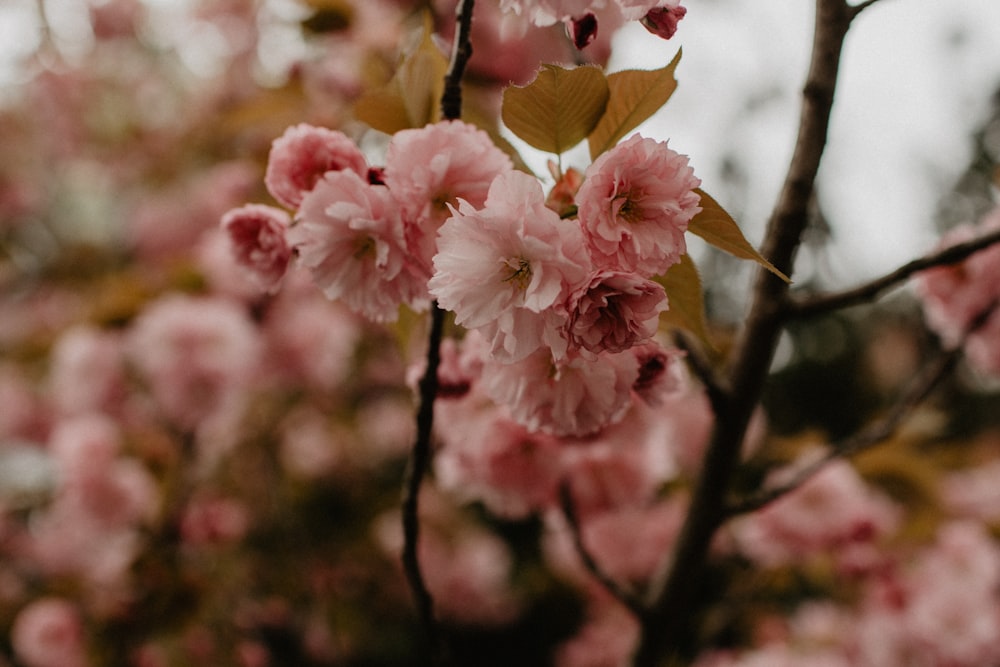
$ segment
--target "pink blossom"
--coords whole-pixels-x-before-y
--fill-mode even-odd
[[[341,300],[352,310],[374,321],[383,322],[396,320],[400,303],[419,308],[426,306],[426,284],[406,245],[404,226],[396,203],[385,186],[371,185],[352,171],[329,172],[303,200],[295,223],[288,233],[288,240],[298,254],[299,263],[311,271],[314,279],[329,299]]]
[[[866,484],[850,464],[842,460],[834,460],[796,489],[758,512],[744,518],[734,526],[737,541],[747,554],[766,565],[779,565],[795,561],[821,551],[841,550],[852,545],[872,542],[892,532],[899,524],[900,510],[892,501]],[[810,460],[810,455],[797,464],[783,469],[771,477],[771,483],[779,483],[793,477],[799,467]]]
[[[500,0],[500,8],[504,11],[526,16],[537,26],[545,26],[583,16],[592,10],[602,8],[606,6],[605,0]]]
[[[570,295],[567,308],[569,315],[566,325],[566,336],[572,348],[580,348],[594,354],[602,352],[622,352],[652,337],[658,329],[660,313],[667,309],[667,298],[662,285],[634,274],[607,270],[595,272],[589,281]]]
[[[26,667],[84,667],[87,663],[82,621],[78,609],[67,600],[53,597],[44,597],[32,601],[18,613],[11,629],[11,642],[18,657]]]
[[[355,143],[342,132],[301,123],[287,129],[282,136],[274,140],[269,157],[265,178],[266,188],[276,200],[292,209],[297,209],[306,195],[313,189],[325,173],[332,171],[350,171],[365,178],[368,168],[367,161]]]
[[[641,401],[634,401],[622,420],[605,428],[595,435],[578,440],[565,441],[562,456],[563,476],[571,492],[576,513],[583,518],[596,513],[646,506],[653,501],[666,482],[676,478],[678,471],[676,456],[678,444],[673,441],[671,418],[665,411],[651,407]]]
[[[127,342],[128,355],[145,379],[164,414],[186,428],[192,428],[222,408],[229,399],[244,389],[244,384],[256,374],[261,353],[261,345],[254,325],[244,310],[232,302],[214,298],[168,295],[148,305],[136,320]]]
[[[407,226],[408,246],[430,276],[432,259],[436,251],[436,236],[441,223],[450,216],[448,205],[457,205],[459,198],[477,209],[484,205],[492,181],[498,174],[510,171],[513,167],[511,159],[494,145],[486,132],[470,124],[459,121],[444,121],[421,128],[398,131],[390,140],[386,156],[385,182],[398,202]]]
[[[117,332],[103,331],[90,325],[78,325],[63,331],[51,352],[48,383],[53,401],[60,412],[69,415],[100,411],[111,412],[123,401],[126,392],[124,362],[121,336]]]
[[[496,401],[509,408],[514,419],[532,431],[539,430],[559,436],[583,436],[591,434],[623,418],[631,403],[631,388],[638,374],[635,357],[628,353],[604,353],[591,359],[580,356],[570,356],[561,361],[553,361],[547,350],[541,350],[518,362],[507,364],[490,361],[483,370],[483,390]]]
[[[609,667],[629,664],[638,639],[640,630],[638,622],[633,614],[619,605],[613,606],[607,605],[587,619],[574,637],[564,643],[556,650],[555,667]]]
[[[686,251],[684,234],[690,221],[700,209],[700,196],[694,190],[700,185],[685,157],[668,148],[666,143],[635,135],[596,159],[585,172],[585,179],[577,195],[578,215],[596,264],[649,276],[665,273]]]
[[[639,20],[663,2],[663,0],[615,0],[626,20]],[[672,2],[676,4],[680,0],[667,0],[667,3]]]
[[[193,499],[185,509],[181,520],[180,531],[183,541],[190,545],[224,544],[240,540],[246,533],[250,525],[249,511],[241,501],[225,497],[201,496]]]
[[[480,501],[497,516],[513,519],[524,518],[549,506],[554,502],[561,474],[561,449],[556,439],[545,434],[533,433],[495,411],[491,411],[464,425],[460,435],[448,432],[447,443],[435,457],[436,476],[442,487],[458,494],[463,499]]]
[[[556,213],[546,208],[542,188],[537,179],[521,172],[512,171],[500,175],[493,181],[484,208],[479,211],[463,200],[458,210],[442,225],[438,242],[439,251],[434,260],[435,273],[429,283],[430,290],[444,308],[454,311],[457,324],[480,330],[489,343],[494,358],[510,362],[522,359],[546,345],[559,358],[566,350],[566,341],[558,332],[562,317],[553,307],[563,302],[571,291],[579,286],[589,273],[589,261],[579,228],[560,219]]]
[[[309,280],[308,275],[298,271],[293,278],[269,305],[262,329],[267,345],[268,353],[263,361],[270,376],[275,378],[284,386],[294,387],[302,385],[332,393],[342,387],[352,367],[354,351],[362,333],[361,328],[363,322],[342,303],[329,301]]]
[[[250,281],[261,291],[272,293],[276,292],[287,269],[292,253],[285,236],[290,222],[288,214],[277,208],[257,204],[249,204],[229,211],[221,218],[221,227],[226,232],[234,256]]]
[[[662,4],[649,10],[641,19],[642,24],[650,33],[669,40],[676,32],[680,21],[687,14],[687,9],[680,5],[679,0],[668,0]]]

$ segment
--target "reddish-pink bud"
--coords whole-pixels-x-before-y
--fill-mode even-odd
[[[685,7],[678,5],[674,7],[667,6],[661,7],[657,7],[649,11],[641,20],[642,25],[650,32],[665,39],[670,39],[676,32],[679,21],[685,16],[687,11]]]

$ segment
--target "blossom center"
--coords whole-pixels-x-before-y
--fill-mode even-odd
[[[353,254],[353,258],[357,260],[361,260],[367,257],[374,257],[376,242],[372,237],[359,237],[356,242],[356,248]]]
[[[529,262],[522,258],[509,258],[501,261],[507,269],[503,272],[506,274],[502,281],[514,285],[518,290],[522,291],[526,290],[531,281],[532,273],[531,267]]]

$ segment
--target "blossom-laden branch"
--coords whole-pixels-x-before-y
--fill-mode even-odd
[[[808,317],[871,301],[882,293],[899,285],[919,272],[936,267],[958,263],[979,252],[1000,242],[1000,231],[995,231],[972,240],[954,245],[909,262],[891,272],[871,281],[841,292],[796,299],[791,298],[786,301],[785,309],[789,317]]]
[[[432,456],[431,440],[433,428],[434,403],[438,390],[438,370],[440,363],[440,348],[443,335],[445,313],[434,300],[430,309],[430,322],[425,371],[418,385],[419,404],[416,416],[416,436],[408,462],[403,491],[402,516],[404,540],[402,560],[405,575],[412,592],[423,629],[429,645],[432,662],[436,664],[447,664],[447,651],[435,619],[433,598],[428,588],[421,569],[418,551],[420,527],[419,516],[419,492]],[[461,83],[465,68],[472,52],[470,36],[474,0],[462,0],[457,9],[456,19],[457,27],[451,59],[440,104],[443,118],[447,120],[458,120],[461,116],[462,104]]]
[[[740,455],[740,449],[751,416],[760,397],[785,319],[780,306],[789,291],[786,283],[769,273],[761,272],[755,287],[752,308],[729,374],[730,393],[727,408],[717,418],[687,515],[680,532],[674,554],[656,582],[653,606],[641,619],[641,638],[634,660],[635,667],[652,667],[662,663],[666,653],[676,652],[692,616],[688,612],[696,602],[702,572],[714,534],[726,519],[725,499]],[[762,255],[782,272],[789,274],[808,219],[809,206],[826,141],[843,43],[855,13],[845,0],[817,0],[812,57],[804,89],[798,136],[786,180],[770,220],[762,248]]]
[[[585,544],[581,525],[575,507],[570,486],[565,483],[561,485],[559,494],[561,510],[567,522],[576,552],[584,566],[590,574],[597,581],[615,598],[638,616],[645,613],[644,603],[635,592],[621,584],[604,571],[593,555]]]
[[[726,516],[736,516],[756,511],[796,490],[836,459],[847,458],[888,440],[898,429],[915,408],[926,399],[945,377],[951,373],[963,355],[964,344],[969,337],[983,326],[999,305],[995,302],[977,316],[960,341],[949,349],[943,350],[927,363],[889,410],[880,420],[853,436],[835,445],[823,456],[802,469],[794,477],[783,484],[762,491],[729,507]]]

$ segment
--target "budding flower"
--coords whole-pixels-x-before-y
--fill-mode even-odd
[[[679,21],[686,15],[687,9],[680,5],[678,0],[669,0],[665,5],[653,8],[641,19],[642,25],[650,32],[665,39],[670,39],[676,32]]]

